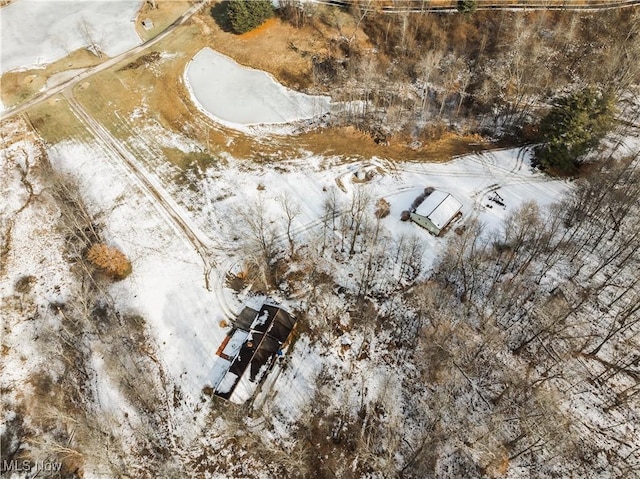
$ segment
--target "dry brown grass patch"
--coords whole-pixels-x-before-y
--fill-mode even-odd
[[[42,69],[34,69],[22,71],[7,72],[0,77],[1,87],[1,98],[4,105],[8,107],[22,103],[29,99],[39,92],[46,84],[48,79],[55,75],[69,70],[87,68],[98,64],[105,60],[106,56],[101,59],[92,54],[85,49],[78,49],[61,59],[48,65]]]
[[[112,279],[116,280],[121,280],[128,276],[132,270],[131,263],[121,251],[114,247],[108,246],[102,243],[92,245],[87,254],[87,259],[102,272]]]
[[[206,43],[216,50],[235,59],[240,64],[269,72],[286,86],[297,89],[304,89],[312,86],[312,55],[326,52],[326,40],[319,31],[309,26],[301,29],[297,29],[275,17],[271,18],[255,30],[242,35],[238,35],[223,31],[210,14],[210,9],[205,9],[198,17],[198,23],[207,27]]]
[[[42,138],[47,142],[52,143],[70,139],[85,140],[93,138],[86,129],[69,108],[65,99],[59,95],[50,98],[46,102],[40,103],[30,108],[26,114],[31,124]]]
[[[151,4],[145,1],[138,12],[135,23],[136,31],[142,40],[146,41],[156,36],[164,30],[170,25],[191,6],[191,2],[179,0],[156,0],[157,8],[152,8]],[[141,24],[146,19],[150,19],[153,23],[153,27],[147,31]]]

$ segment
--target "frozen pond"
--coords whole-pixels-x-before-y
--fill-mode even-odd
[[[323,96],[311,96],[294,91],[283,86],[267,73],[240,65],[233,60],[209,48],[205,48],[196,54],[187,67],[185,77],[193,98],[197,105],[214,120],[235,128],[263,124],[280,124],[319,116],[329,111],[330,98]]]
[[[28,68],[53,62],[80,48],[96,43],[107,56],[115,56],[135,46],[141,42],[136,30],[134,21],[138,11],[142,4],[142,0],[86,0],[82,1],[18,0],[0,10],[0,72],[4,73],[11,70]]]

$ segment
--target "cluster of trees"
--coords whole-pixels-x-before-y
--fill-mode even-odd
[[[543,117],[540,123],[540,135],[542,144],[535,148],[535,159],[542,167],[552,169],[561,173],[570,174],[574,172],[582,159],[600,143],[607,133],[613,129],[615,121],[615,99],[611,92],[601,93],[592,88],[586,88],[555,100],[549,113]]]
[[[273,3],[269,0],[234,0],[227,3],[226,15],[233,31],[238,34],[242,34],[254,29],[262,24],[266,20],[272,16],[274,12]]]
[[[401,132],[420,139],[439,134],[447,128],[484,133],[492,136],[513,136],[530,141],[538,139],[534,127],[545,113],[550,100],[564,101],[568,92],[601,91],[604,105],[590,104],[593,108],[609,107],[609,102],[616,103],[629,86],[640,81],[640,43],[639,39],[640,10],[624,9],[594,13],[549,11],[527,12],[477,12],[472,15],[442,15],[430,13],[379,13],[375,11],[376,2],[351,2],[348,12],[336,7],[300,5],[296,10],[287,1],[281,12],[297,26],[322,23],[322,31],[329,31],[325,52],[314,55],[312,84],[316,90],[327,91],[337,100],[344,100],[342,112],[336,111],[332,121],[349,123],[370,131],[384,130],[388,133]],[[460,2],[461,8],[473,8],[474,2]]]
[[[277,10],[279,15],[299,28],[313,29],[309,34],[323,33],[327,46],[312,57],[311,85],[313,90],[328,93],[336,100],[331,119],[337,125],[349,124],[372,134],[376,140],[399,134],[423,141],[433,139],[452,129],[521,141],[543,142],[546,146],[537,149],[538,164],[552,173],[574,174],[586,155],[615,124],[614,109],[631,85],[640,83],[640,10],[622,9],[592,13],[565,11],[475,12],[477,1],[459,1],[458,10],[474,15],[454,15],[411,12],[382,13],[375,10],[381,4],[369,1],[351,2],[342,7],[314,4],[297,0],[281,0]],[[275,12],[269,0],[238,0],[227,4],[226,15],[233,31],[243,33],[256,27]]]
[[[523,460],[538,472],[565,467],[568,475],[587,475],[592,471],[607,472],[618,478],[638,473],[639,464],[630,459],[628,446],[620,450],[616,439],[623,431],[585,427],[585,412],[578,409],[574,415],[562,414],[562,402],[575,401],[574,388],[595,384],[596,410],[605,418],[612,409],[627,419],[637,413],[637,351],[640,329],[638,269],[640,265],[639,220],[640,179],[637,156],[605,169],[581,183],[571,197],[547,213],[528,203],[505,221],[500,231],[488,234],[477,224],[450,243],[430,282],[416,291],[423,323],[415,365],[427,377],[433,378],[434,362],[426,359],[436,357],[435,368],[443,361],[449,371],[458,371],[461,390],[451,394],[455,374],[438,375],[438,380],[419,381],[430,393],[407,395],[408,400],[417,399],[418,410],[442,413],[440,399],[432,394],[434,389],[447,395],[448,404],[456,404],[461,396],[468,395],[465,415],[441,425],[450,435],[424,434],[427,445],[419,471],[429,471],[433,464],[434,441],[462,440],[459,450],[481,471],[494,466],[495,459],[510,461]],[[587,430],[591,438],[588,445],[582,441]],[[608,459],[603,464],[598,457],[604,453]],[[408,388],[415,388],[415,382],[407,381]]]
[[[264,198],[258,198],[247,207],[236,211],[237,223],[233,226],[236,238],[244,238],[242,247],[245,270],[245,281],[252,283],[257,290],[292,288],[297,286],[289,283],[300,280],[290,278],[287,270],[291,268],[291,264],[305,263],[304,269],[313,268],[312,264],[327,263],[339,264],[352,272],[350,284],[360,301],[370,294],[382,296],[404,289],[422,273],[422,258],[425,250],[418,235],[404,236],[394,240],[380,222],[388,213],[388,203],[372,196],[366,186],[356,184],[352,195],[344,195],[335,187],[328,188],[325,194],[324,209],[318,232],[301,231],[298,222],[301,211],[300,203],[289,195],[278,197],[279,221],[265,206]]]

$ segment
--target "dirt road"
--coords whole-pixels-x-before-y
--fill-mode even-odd
[[[90,68],[62,83],[39,93],[34,97],[26,102],[14,107],[7,109],[0,113],[0,121],[11,118],[22,113],[28,109],[40,103],[45,101],[55,95],[63,92],[77,84],[98,73],[111,67],[120,62],[136,55],[151,47],[166,37],[177,27],[183,24],[202,8],[208,2],[205,0],[199,0],[163,31],[155,37],[130,50],[108,60],[100,64]]]
[[[474,10],[509,11],[539,11],[543,10],[595,12],[609,10],[632,7],[640,5],[640,0],[590,0],[586,4],[572,3],[572,1],[560,0],[556,2],[528,0],[524,2],[506,1],[478,0]],[[412,13],[459,13],[455,2],[451,0],[450,5],[431,5],[423,0],[404,0],[398,3],[383,3],[374,1],[368,2],[360,2],[356,0],[306,0],[312,3],[347,8],[357,6],[364,12],[393,14]]]

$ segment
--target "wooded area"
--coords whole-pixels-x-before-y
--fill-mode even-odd
[[[359,227],[363,233],[356,243],[359,274],[353,277],[347,302],[339,311],[328,308],[335,287],[327,275],[323,285],[316,270],[308,280],[314,287],[306,313],[310,333],[329,344],[343,334],[335,325],[349,316],[350,327],[370,338],[380,337],[387,350],[386,361],[395,366],[402,389],[402,411],[395,409],[396,394],[390,392],[365,406],[337,402],[331,383],[349,381],[336,370],[319,379],[318,390],[309,414],[298,423],[299,441],[308,441],[302,464],[319,477],[361,477],[370,474],[409,477],[499,477],[516,463],[543,476],[559,471],[565,476],[594,477],[601,473],[623,478],[640,472],[634,443],[624,443],[624,427],[638,415],[638,336],[640,326],[638,276],[640,252],[638,155],[618,163],[610,163],[581,182],[571,196],[546,212],[531,202],[512,214],[498,231],[488,231],[470,219],[463,235],[451,237],[446,251],[426,281],[414,281],[420,265],[420,241],[411,238],[388,249],[371,215],[361,222],[356,199],[335,227],[339,235],[328,251],[324,235],[312,247],[317,255],[307,261],[318,266],[329,251],[348,262],[351,241]],[[608,426],[595,430],[583,414],[598,414]],[[563,405],[576,404],[577,410],[568,413]],[[330,228],[333,205],[326,204]],[[353,475],[346,474],[343,464],[351,464]],[[608,421],[613,415],[619,418],[617,425]],[[318,449],[330,457],[322,459]]]
[[[539,138],[538,123],[555,100],[573,91],[590,88],[610,96],[617,104],[631,84],[637,83],[640,75],[640,14],[637,8],[589,12],[563,11],[477,11],[471,14],[382,13],[382,4],[375,2],[352,2],[347,9],[298,3],[294,0],[284,0],[278,13],[300,29],[319,23],[335,32],[327,37],[326,54],[313,56],[313,89],[330,93],[332,98],[345,101],[342,111],[334,118],[333,122],[352,124],[378,135],[402,134],[423,142],[436,137],[446,131],[477,132],[493,138],[511,138],[517,141],[534,141]]]

